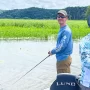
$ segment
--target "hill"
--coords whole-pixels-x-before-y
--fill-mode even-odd
[[[57,11],[60,9],[45,9],[41,8],[31,7],[32,8],[20,9],[8,10],[4,11],[0,10],[0,18],[4,18],[19,19],[56,19],[56,17]],[[69,7],[65,8],[65,9],[69,15],[69,19],[78,20],[86,19],[85,18],[85,14],[87,7]]]

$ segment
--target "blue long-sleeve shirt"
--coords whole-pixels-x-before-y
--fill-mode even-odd
[[[51,51],[52,54],[56,54],[56,57],[57,61],[64,60],[71,54],[72,54],[73,49],[73,45],[72,34],[70,28],[69,29],[68,25],[64,25],[66,26],[60,28],[57,38],[57,42],[56,47],[52,50]]]
[[[82,71],[81,74],[80,83],[85,86],[90,88],[90,34],[89,34],[83,38],[80,42],[79,47],[79,51],[81,58]]]

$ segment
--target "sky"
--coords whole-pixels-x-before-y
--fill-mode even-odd
[[[90,5],[90,0],[0,0],[0,9],[3,10],[8,10],[17,9],[21,9],[33,7],[36,7],[48,9],[63,9],[67,7],[71,7],[80,6],[81,7],[82,6],[86,6]]]

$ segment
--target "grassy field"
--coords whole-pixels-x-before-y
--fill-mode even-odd
[[[0,19],[0,39],[43,39],[47,40],[52,38],[55,39],[56,39],[57,34],[59,30],[59,25],[57,21],[58,20],[33,20],[25,19],[27,20],[23,19]],[[73,39],[79,39],[84,36],[88,34],[89,32],[90,34],[90,28],[88,28],[87,22],[84,20],[68,20],[67,23],[70,27],[72,31],[73,37]]]

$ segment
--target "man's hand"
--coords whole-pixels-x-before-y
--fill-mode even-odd
[[[50,50],[48,53],[51,57],[52,54]]]

